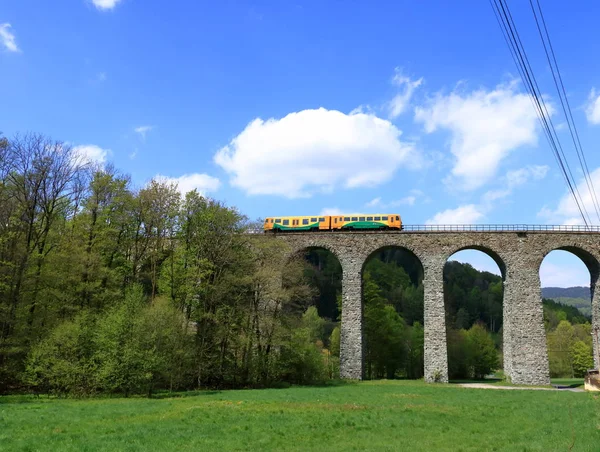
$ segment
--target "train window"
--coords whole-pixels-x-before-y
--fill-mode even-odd
[[[336,218],[334,218],[334,222],[337,223],[338,219]]]
[[[310,220],[312,223],[317,222],[317,218],[311,218],[311,220]]]
[[[283,225],[289,225],[289,221],[288,219],[284,219],[283,221]]]
[[[365,221],[365,217],[361,217],[360,216],[359,221]]]
[[[352,217],[352,221],[358,221],[358,217]]]
[[[399,216],[396,216],[396,220],[399,221],[400,221],[400,220]]]
[[[325,222],[325,218],[324,217],[320,217],[322,218],[319,218],[320,223],[321,222]]]
[[[367,221],[373,221],[373,217],[367,217]]]
[[[302,222],[303,225],[307,225],[309,224],[309,220],[307,219],[303,219]]]
[[[281,219],[277,219],[276,218],[275,223],[280,223],[283,221]]]
[[[350,217],[344,217],[344,221],[350,221]]]
[[[374,218],[375,221],[380,221],[381,219],[381,217],[379,216],[377,216],[375,217]]]
[[[382,219],[384,221],[388,221],[388,217],[387,216],[383,216]]]

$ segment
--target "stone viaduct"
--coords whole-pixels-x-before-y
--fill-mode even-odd
[[[443,287],[443,270],[448,257],[459,251],[469,249],[479,250],[489,255],[499,266],[502,275],[504,290],[503,311],[504,371],[514,384],[541,385],[550,384],[549,367],[543,319],[539,271],[543,258],[553,250],[566,250],[578,256],[588,268],[591,276],[593,330],[600,327],[600,234],[592,232],[523,231],[513,232],[396,232],[319,232],[276,234],[270,237],[288,242],[290,254],[315,247],[327,249],[337,257],[342,266],[342,307],[340,372],[343,379],[362,379],[364,370],[363,349],[362,273],[364,264],[371,255],[382,248],[397,247],[407,250],[419,259],[423,269],[424,301],[424,341],[425,381],[430,382],[448,382],[448,370]],[[598,344],[594,342],[594,354],[597,368]]]

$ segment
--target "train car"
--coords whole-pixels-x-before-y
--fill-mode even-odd
[[[322,216],[293,216],[267,217],[264,222],[264,232],[291,232],[314,231],[357,230],[384,230],[388,229],[401,230],[402,226],[401,217],[397,214],[350,214],[348,215]]]
[[[387,229],[400,230],[402,229],[402,224],[400,216],[397,214],[353,214],[349,215],[331,216],[332,230],[383,230]]]
[[[265,219],[264,226],[264,232],[291,232],[329,230],[331,229],[330,216],[283,216],[279,217],[269,217]]]

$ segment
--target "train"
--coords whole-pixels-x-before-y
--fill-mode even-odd
[[[353,214],[331,215],[297,216],[291,216],[269,217],[265,218],[263,228],[265,233],[288,232],[304,232],[309,231],[316,232],[320,231],[367,230],[402,230],[402,221],[399,214]]]

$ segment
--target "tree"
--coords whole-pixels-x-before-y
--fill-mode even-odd
[[[482,379],[491,372],[497,368],[498,364],[498,353],[495,347],[494,341],[483,325],[479,323],[472,326],[468,331],[466,335],[467,361],[472,377],[476,379]]]
[[[592,369],[594,365],[592,346],[582,341],[575,341],[570,349],[570,353],[573,369],[574,377],[581,378],[586,375],[587,370]]]

